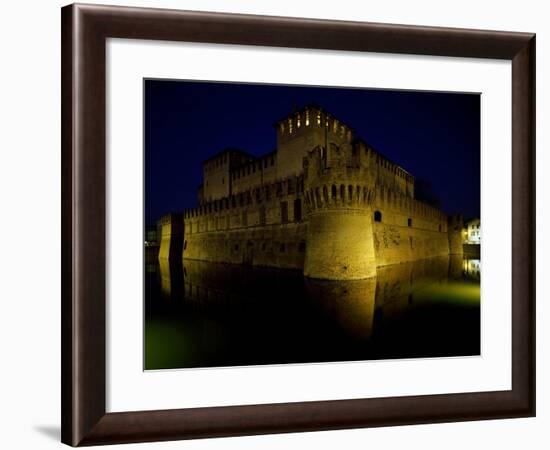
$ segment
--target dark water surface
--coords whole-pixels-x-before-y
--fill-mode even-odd
[[[166,263],[147,265],[145,277],[145,369],[156,369],[320,362],[475,355],[480,355],[480,308],[479,261],[456,258],[436,258],[380,268],[375,279],[356,281],[323,281],[304,278],[301,272],[192,261],[170,265]]]

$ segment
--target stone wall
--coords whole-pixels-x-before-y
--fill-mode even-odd
[[[267,184],[273,183],[277,177],[277,156],[275,152],[266,155],[259,159],[235,169],[231,172],[231,194],[236,194],[250,190],[253,188]]]
[[[173,260],[180,259],[181,257],[183,246],[184,222],[182,214],[168,214],[159,219],[160,237],[160,249],[158,254],[159,260]]]
[[[245,152],[234,149],[227,149],[203,162],[203,183],[201,187],[202,191],[199,195],[199,204],[216,200],[226,197],[232,194],[232,177],[235,168],[245,165],[255,160],[255,158]]]
[[[303,267],[306,248],[306,233],[307,229],[302,210],[301,178],[291,178],[265,186],[261,189],[241,193],[221,202],[184,212],[186,232],[183,248],[183,259],[299,269]]]
[[[304,269],[307,257],[310,268],[305,270],[305,276],[338,279],[342,270],[349,271],[348,279],[354,278],[354,271],[370,273],[371,269],[362,269],[356,263],[360,260],[374,268],[403,262],[450,254],[447,216],[436,209],[401,194],[379,187],[370,191],[371,203],[367,209],[356,211],[352,208],[315,216],[308,213],[307,199],[300,187],[300,177],[269,185],[269,190],[248,191],[219,202],[186,212],[184,220],[186,230],[183,253],[184,259],[296,269]],[[342,206],[349,198],[349,188],[336,188],[336,198],[332,199],[332,189],[327,189],[327,200]],[[299,203],[299,212],[295,206],[295,202]],[[325,274],[336,271],[330,277]],[[362,189],[358,197],[363,198]],[[353,188],[353,196],[358,192]]]
[[[215,199],[226,197],[230,194],[230,181],[229,177],[230,173],[230,163],[228,154],[224,154],[219,157],[207,162],[203,166],[203,184],[202,201],[205,202],[211,201]]]
[[[377,265],[382,266],[438,256],[445,256],[449,254],[447,216],[439,210],[415,200],[406,195],[386,190],[380,186],[376,191],[375,200],[373,204],[373,236]]]
[[[281,268],[294,269],[303,269],[306,247],[306,225],[292,223],[278,226],[252,227],[236,230],[230,230],[223,232],[214,232],[198,233],[186,236],[186,247],[183,253],[184,260],[196,260]]]
[[[373,247],[372,226],[372,218],[368,208],[336,208],[319,210],[309,215],[308,222],[307,244],[308,248],[304,268],[304,275],[313,278],[339,280],[346,280],[363,279],[375,276],[376,272],[376,261]]]
[[[464,250],[463,247],[464,236],[463,232],[464,224],[463,217],[460,215],[454,215],[448,217],[448,229],[449,251],[450,255],[463,255]]]

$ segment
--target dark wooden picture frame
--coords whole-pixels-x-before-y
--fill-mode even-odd
[[[62,441],[71,446],[271,433],[534,416],[535,412],[535,34],[504,32],[212,13],[85,5],[72,5],[62,8]],[[162,40],[392,53],[502,59],[512,61],[512,257],[512,390],[504,391],[218,407],[167,410],[106,413],[106,165],[106,42],[108,38]]]

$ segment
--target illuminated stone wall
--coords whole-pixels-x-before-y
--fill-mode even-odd
[[[159,221],[158,227],[160,230],[160,241],[159,260],[175,260],[181,258],[181,255],[183,246],[184,222],[182,214],[166,214]]]
[[[284,193],[267,200],[256,201],[242,193],[243,205],[239,204],[239,195],[235,196],[235,206],[230,206],[232,201],[218,203],[217,210],[209,211],[209,206],[185,212],[185,240],[183,254],[184,259],[285,268],[304,269],[305,275],[317,278],[346,279],[370,277],[376,267],[449,254],[449,236],[447,232],[447,219],[445,215],[409,198],[403,201],[408,205],[377,199],[368,208],[327,210],[320,214],[308,214],[307,200],[303,193]],[[301,202],[301,219],[295,215],[294,201]],[[375,212],[381,213],[381,223],[375,220]],[[276,184],[272,184],[271,193],[276,192]],[[286,221],[282,222],[284,211],[286,209]]]
[[[302,193],[302,177],[294,177],[249,191],[243,192],[184,213],[186,230],[183,254],[184,259],[191,259],[218,262],[301,269],[303,265],[306,247],[306,225],[304,221]]]
[[[227,149],[203,162],[203,183],[201,187],[202,192],[199,196],[201,204],[223,198],[232,194],[232,175],[237,167],[240,167],[251,162],[254,158],[246,153],[238,150]]]
[[[378,187],[375,191],[375,199],[373,203],[373,237],[378,266],[381,266],[431,257],[449,255],[449,250],[447,216],[438,210],[399,193],[393,192],[382,187]]]
[[[464,225],[463,217],[460,215],[449,216],[448,225],[449,253],[453,255],[463,255],[463,245],[464,235],[463,231]]]
[[[236,194],[250,190],[256,187],[271,183],[275,181],[277,177],[277,156],[275,152],[273,152],[248,163],[240,166],[234,169],[231,174],[231,193]]]

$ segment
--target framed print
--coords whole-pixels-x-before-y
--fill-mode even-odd
[[[535,415],[534,293],[535,35],[520,33],[71,4],[62,10],[62,441],[72,446],[530,416]]]

